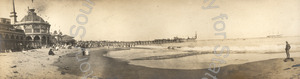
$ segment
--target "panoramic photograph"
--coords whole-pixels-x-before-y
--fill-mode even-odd
[[[300,79],[300,0],[0,0],[0,79]]]

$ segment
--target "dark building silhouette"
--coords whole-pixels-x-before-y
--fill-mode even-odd
[[[25,34],[23,30],[13,28],[13,26],[11,24],[10,19],[4,18],[0,18],[0,50],[1,52],[5,52],[21,50],[25,47],[26,43],[24,37],[25,39]]]

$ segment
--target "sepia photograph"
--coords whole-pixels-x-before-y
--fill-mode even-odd
[[[0,79],[300,79],[300,0],[0,0]]]

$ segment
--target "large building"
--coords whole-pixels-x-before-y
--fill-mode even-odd
[[[48,22],[44,20],[39,16],[35,13],[35,9],[28,9],[28,13],[21,21],[13,23],[14,28],[22,30],[26,31],[25,32],[26,37],[25,38],[27,42],[28,42],[27,47],[32,48],[37,48],[48,45],[50,37],[51,37],[49,30],[50,30],[50,26],[51,26]]]
[[[26,43],[25,39],[23,38],[25,38],[25,34],[23,30],[13,28],[13,26],[11,24],[10,19],[4,18],[0,18],[0,52],[4,52],[15,51],[21,50],[25,47]]]
[[[21,21],[17,21],[17,17],[15,9],[14,0],[12,0],[13,2],[13,12],[10,13],[11,20],[6,18],[0,18],[0,52],[18,51],[19,50],[25,49],[38,48],[50,46],[55,46],[53,45],[59,46],[65,44],[72,44],[76,41],[70,36],[64,35],[60,32],[61,33],[57,33],[51,34],[49,30],[51,25],[49,23],[39,16],[37,14],[34,9],[29,9],[28,7],[28,14],[21,19]]]

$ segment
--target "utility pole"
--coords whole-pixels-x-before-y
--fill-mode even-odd
[[[10,17],[14,20],[10,22],[13,24],[15,24],[17,21],[17,14],[16,16],[17,13],[15,11],[15,5],[14,0],[12,0],[13,6],[13,12],[9,13],[11,14]]]

